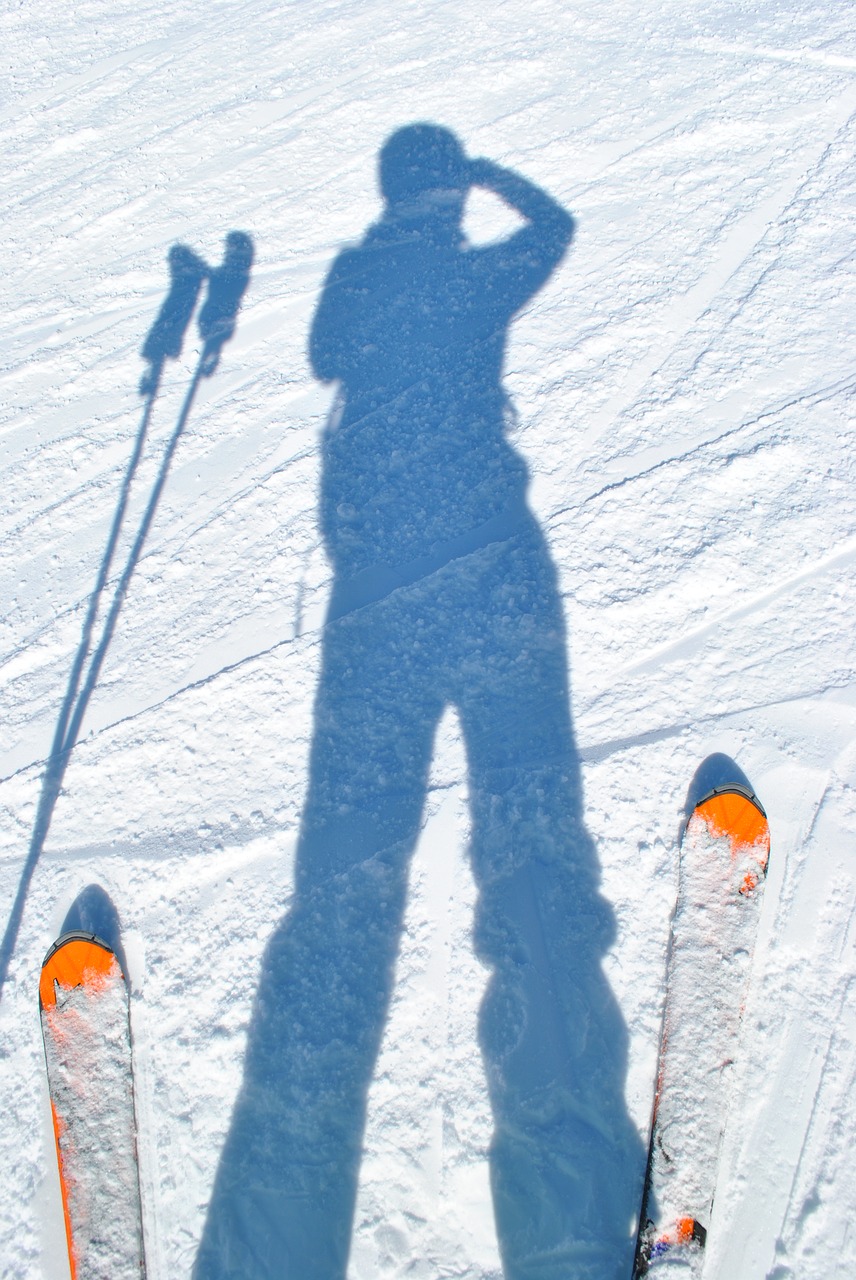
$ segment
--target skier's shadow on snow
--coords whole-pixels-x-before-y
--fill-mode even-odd
[[[624,1103],[627,1033],[601,964],[614,933],[611,910],[599,894],[597,855],[583,822],[580,768],[570,714],[565,626],[554,565],[525,499],[527,467],[506,439],[514,415],[501,381],[509,324],[559,263],[572,237],[573,219],[548,196],[518,175],[485,161],[468,161],[449,132],[423,124],[394,133],[380,154],[383,217],[331,267],[312,327],[309,351],[316,376],[339,387],[324,437],[320,520],[335,577],[324,638],[308,790],[300,833],[292,907],[267,946],[249,1032],[242,1086],[220,1161],[194,1277],[340,1279],[346,1273],[370,1082],[389,1007],[406,897],[409,859],[419,834],[435,732],[445,707],[455,707],[466,745],[472,830],[470,855],[479,893],[474,932],[476,950],[491,972],[478,1029],[495,1123],[490,1162],[497,1231],[506,1277],[630,1274],[631,1222],[645,1157]],[[518,211],[525,225],[503,243],[474,249],[463,242],[460,218],[471,186],[484,186]]]
[[[170,289],[140,351],[148,366],[139,387],[144,407],[93,590],[88,601],[81,634],[47,760],[29,848],[0,949],[0,994],[3,990],[19,929],[29,885],[42,852],[73,748],[78,740],[86,711],[96,687],[129,585],[144,547],[180,439],[184,431],[201,377],[210,376],[216,369],[224,343],[232,337],[242,297],[248,285],[253,253],[252,239],[244,233],[233,231],[226,237],[226,251],[220,267],[210,268],[186,246],[176,244],[169,251]],[[110,595],[108,587],[125,518],[130,491],[144,450],[166,360],[178,358],[204,281],[209,287],[197,321],[203,347],[177,420],[164,449],[156,478],[124,565]]]

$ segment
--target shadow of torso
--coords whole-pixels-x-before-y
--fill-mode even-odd
[[[540,243],[527,227],[505,244],[474,250],[429,225],[389,222],[373,226],[361,246],[341,254],[330,274],[313,328],[311,348],[314,369],[321,378],[340,381],[340,396],[325,435],[321,512],[323,533],[338,576],[346,577],[377,564],[402,567],[458,534],[469,533],[523,499],[527,469],[505,437],[511,410],[500,381],[510,318],[541,284],[566,247],[562,237]]]

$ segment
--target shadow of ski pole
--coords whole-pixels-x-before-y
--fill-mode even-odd
[[[81,682],[88,658],[99,605],[105,588],[125,514],[130,488],[142,454],[159,382],[159,376],[151,386],[132,456],[125,474],[107,545],[87,611],[67,690],[59,715],[43,779],[36,818],[27,855],[0,949],[0,998],[3,992],[20,927],[30,883],[42,852],[68,763],[105,658],[130,581],[140,557],[158,505],[178,442],[185,428],[201,374],[201,359],[185,398],[178,421],[166,449],[150,499],[114,595],[98,645],[92,654],[82,688]]]
[[[97,683],[129,585],[145,543],[164,488],[176,448],[185,428],[201,376],[201,360],[188,390],[175,428],[167,446],[151,496],[107,615],[99,644],[93,653],[85,682],[76,701],[66,735],[63,752],[66,757],[75,744],[89,701]]]
[[[102,595],[106,585],[124,518],[132,482],[141,457],[147,436],[154,401],[158,390],[160,378],[159,373],[149,392],[132,455],[125,473],[117,506],[104,555],[89,603],[67,690],[57,723],[51,748],[50,759],[59,756],[67,744],[67,729],[77,695],[82,674],[90,649],[93,631]]]
[[[4,990],[21,923],[28,891],[46,839],[66,769],[113,636],[122,605],[154,519],[179,440],[184,432],[201,377],[211,377],[218,364],[222,347],[233,335],[242,299],[248,285],[254,250],[252,238],[245,233],[234,231],[228,234],[223,262],[213,270],[183,245],[173,246],[169,253],[170,291],[146,339],[141,353],[150,366],[139,387],[147,399],[131,458],[126,469],[108,539],[89,604],[45,768],[34,827],[19,884],[0,947],[0,999]],[[101,599],[107,583],[126,512],[131,487],[143,451],[165,360],[180,355],[186,330],[195,309],[202,280],[208,278],[208,296],[200,311],[198,323],[203,349],[164,455],[144,514],[117,586],[96,649],[90,650]]]

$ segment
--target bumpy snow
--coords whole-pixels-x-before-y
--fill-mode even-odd
[[[197,1267],[213,1194],[231,1211],[232,1274],[261,1280],[252,1241],[280,1212],[257,1194],[245,1219],[228,1169],[266,1096],[297,1134],[304,1090],[330,1081],[331,1151],[339,1125],[358,1176],[348,1280],[501,1275],[500,1237],[534,1257],[539,1237],[513,1221],[535,1195],[511,1146],[493,1159],[522,1180],[495,1223],[489,1173],[494,1108],[513,1108],[567,1066],[573,1083],[539,1119],[544,1187],[578,1187],[579,1276],[627,1277],[630,1205],[641,1189],[684,800],[698,765],[717,752],[739,763],[768,811],[773,842],[704,1272],[708,1280],[828,1280],[856,1269],[854,929],[856,816],[853,407],[856,53],[850,12],[839,0],[632,0],[461,0],[76,4],[40,0],[1,7],[4,244],[0,344],[3,484],[0,505],[0,889],[5,937],[0,1008],[0,1269],[9,1280],[60,1280],[67,1268],[37,1007],[40,961],[84,887],[101,884],[120,913],[132,991],[149,1280],[181,1280]],[[573,245],[509,325],[503,361],[505,435],[490,453],[445,452],[413,423],[444,428],[438,385],[460,410],[465,386],[450,363],[401,425],[403,448],[368,432],[328,489],[338,376],[309,340],[330,267],[381,218],[377,155],[395,131],[416,120],[446,126],[465,150],[527,180],[575,219]],[[366,512],[409,544],[401,565],[342,590],[328,624],[336,551],[364,546]],[[368,1091],[359,1173],[347,1081],[330,1066],[356,1025],[378,1030],[387,993],[391,1001]],[[529,977],[530,1043],[560,1010],[569,1034],[518,1060],[511,1094],[499,1026]],[[295,885],[297,838],[310,853],[322,822],[365,875]],[[497,244],[527,221],[482,184],[469,198],[464,224],[474,246]],[[430,526],[433,502],[460,513],[449,478],[486,518],[479,536]],[[262,1043],[266,1009],[303,1009],[303,1049]],[[488,509],[519,462],[530,516]],[[395,331],[406,345],[434,315],[414,294]],[[350,712],[348,670],[359,702],[338,772],[330,728]],[[396,789],[397,769],[427,771],[427,799]],[[392,978],[384,959],[400,902],[405,922]],[[590,1191],[612,1167],[614,1198],[592,1208]],[[518,910],[528,951],[496,924]],[[300,953],[314,957],[305,985],[290,980]],[[555,866],[575,871],[569,895],[550,875]],[[531,851],[534,889],[511,854]],[[419,836],[408,876],[403,852],[416,822]]]

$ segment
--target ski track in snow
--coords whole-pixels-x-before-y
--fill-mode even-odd
[[[318,531],[319,439],[332,399],[308,366],[307,333],[332,258],[377,216],[376,153],[393,129],[418,118],[447,124],[468,148],[531,177],[576,217],[571,252],[512,327],[504,380],[517,414],[511,440],[531,471],[529,498],[557,566],[570,634],[572,703],[585,786],[585,812],[619,930],[605,967],[630,1035],[627,1106],[643,1137],[650,1116],[677,848],[688,783],[703,758],[723,751],[746,772],[771,817],[772,855],[711,1228],[706,1280],[828,1280],[856,1269],[854,895],[856,676],[853,655],[856,471],[853,449],[855,40],[842,4],[640,4],[510,0],[486,12],[470,0],[280,6],[258,0],[116,6],[43,0],[0,13],[9,72],[0,100],[6,245],[0,351],[0,584],[0,880],[4,904],[14,901],[36,822],[47,758],[142,414],[140,349],[168,289],[167,251],[181,242],[216,267],[228,231],[252,235],[256,257],[236,329],[212,378],[202,380],[67,764],[26,900],[0,1006],[0,1270],[11,1280],[61,1280],[67,1268],[37,1010],[38,966],[81,888],[98,882],[118,906],[130,972],[149,1280],[189,1276],[237,1091],[263,951],[293,897],[293,857],[305,794],[331,569]],[[474,952],[466,764],[461,723],[449,710],[438,728],[391,1009],[372,1086],[348,1280],[501,1275],[487,1164],[492,1119],[475,1028],[488,973]],[[193,326],[180,359],[166,365],[92,632],[97,645],[200,354]],[[466,224],[478,242],[502,237],[518,224],[495,200],[476,192]]]

